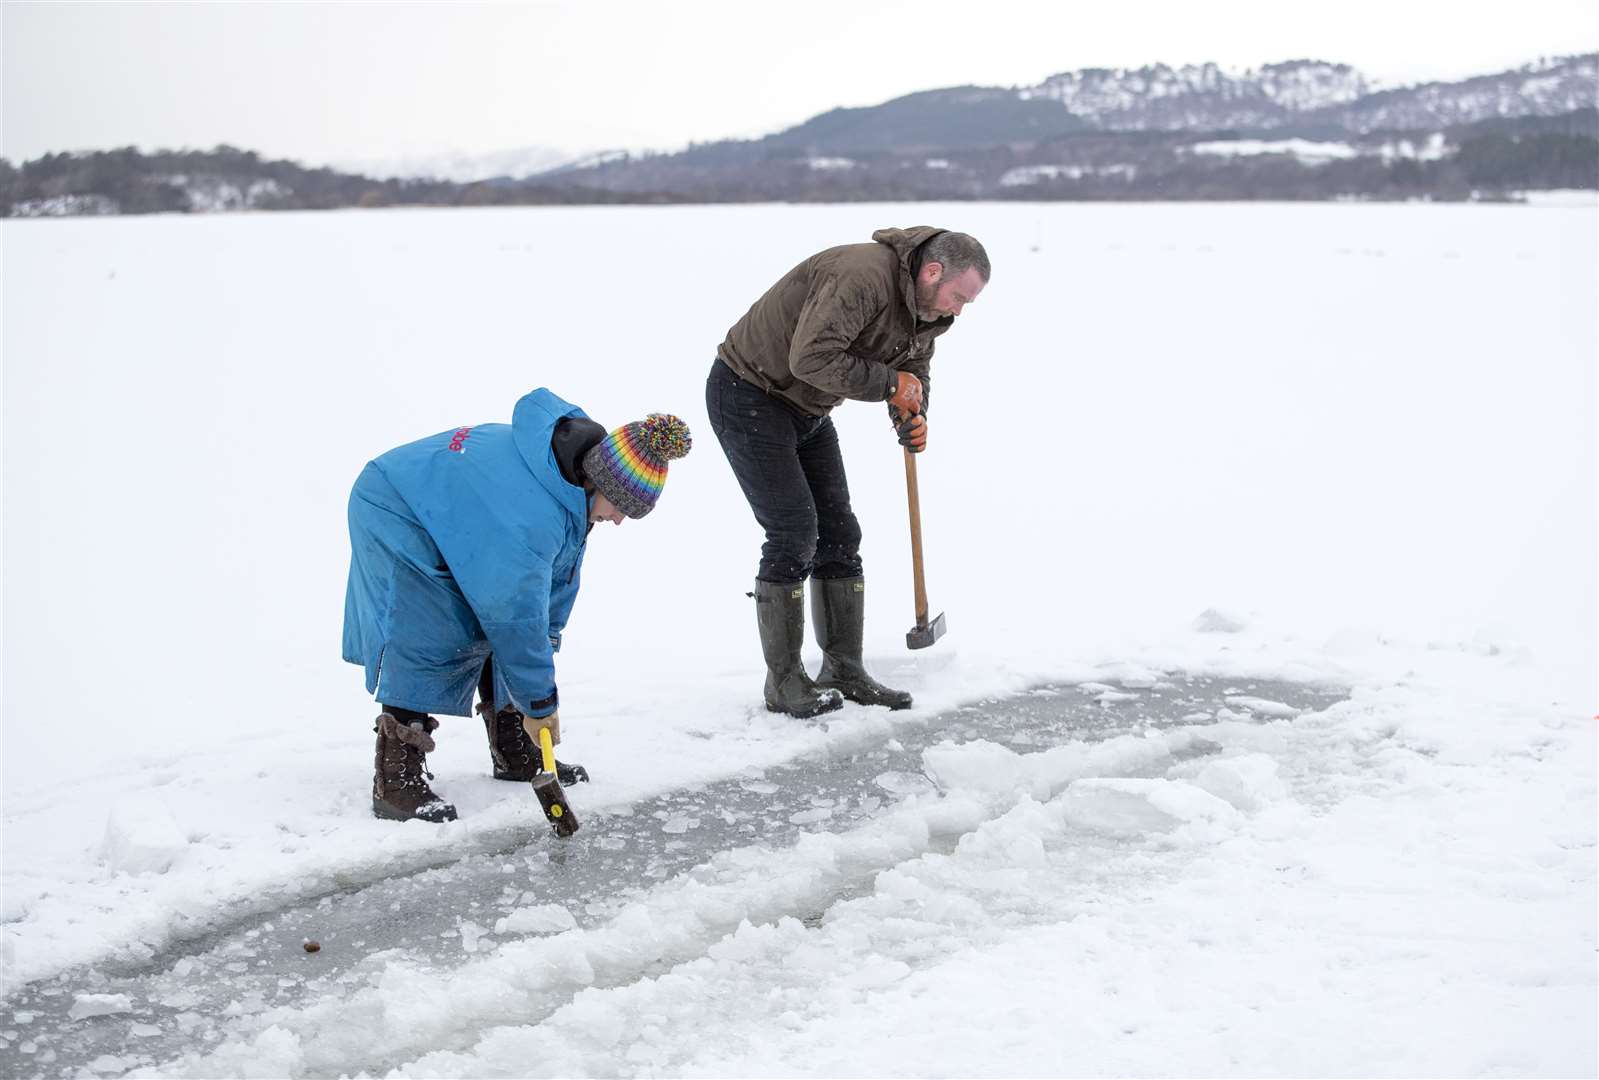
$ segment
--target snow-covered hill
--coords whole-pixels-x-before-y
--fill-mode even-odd
[[[1375,93],[1339,108],[1327,108],[1326,114],[1350,130],[1362,132],[1385,129],[1417,130],[1472,123],[1486,119],[1558,115],[1599,105],[1599,53],[1540,61],[1514,70],[1448,83],[1432,83]]]
[[[1294,115],[1358,100],[1371,90],[1367,78],[1348,65],[1311,61],[1291,61],[1233,74],[1212,63],[1175,67],[1159,64],[1136,69],[1087,69],[1059,74],[1017,93],[1024,101],[1041,98],[1059,101],[1068,112],[1094,127],[1107,130],[1215,130],[1236,127],[1272,127]]]
[[[1176,67],[1160,64],[1134,69],[1089,69],[1059,74],[1017,93],[1022,100],[1046,99],[1060,102],[1068,112],[1095,129],[1133,131],[1159,130],[1212,131],[1232,128],[1267,129],[1294,124],[1331,123],[1361,132],[1382,129],[1431,129],[1495,118],[1555,115],[1594,106],[1599,98],[1599,53],[1537,61],[1518,69],[1451,82],[1382,88],[1349,65],[1301,59],[1233,73],[1211,64]]]

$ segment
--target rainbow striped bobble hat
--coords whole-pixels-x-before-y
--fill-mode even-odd
[[[680,418],[669,414],[652,413],[645,420],[626,424],[612,431],[587,452],[582,459],[583,475],[619,510],[629,518],[640,519],[652,510],[664,486],[669,461],[685,456],[692,446],[689,428]]]

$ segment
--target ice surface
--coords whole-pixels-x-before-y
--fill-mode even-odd
[[[1292,706],[1250,695],[1229,695],[1225,700],[1230,705],[1260,716],[1273,717],[1291,717],[1297,714],[1297,710]]]
[[[0,222],[5,252],[5,542],[7,574],[0,981],[15,1022],[0,1029],[7,1074],[141,1069],[155,1075],[798,1074],[1591,1075],[1595,1069],[1595,582],[1596,207],[1581,206],[1163,206],[981,205],[503,209]],[[431,765],[463,819],[440,828],[373,821],[367,803],[374,708],[336,652],[348,485],[365,460],[401,440],[507,416],[516,396],[544,383],[609,423],[669,408],[701,435],[649,520],[596,530],[559,669],[569,753],[597,776],[572,794],[586,829],[559,849],[523,790],[490,780],[477,720],[446,717]],[[877,676],[917,694],[909,715],[850,707],[812,724],[765,714],[747,598],[760,534],[710,436],[699,387],[715,344],[759,289],[818,247],[924,219],[972,230],[994,256],[995,283],[939,344],[933,438],[919,470],[929,586],[953,629],[937,648],[909,654],[903,466],[878,409],[849,403],[836,412],[870,577],[867,658]],[[617,317],[618,251],[676,251],[690,288],[634,289]],[[498,920],[551,903],[567,909],[575,929],[500,935]],[[70,1020],[77,993],[127,995],[130,1012]],[[61,714],[65,656],[77,695],[119,704]],[[1346,704],[1294,698],[1293,684],[1347,686]],[[1018,388],[1057,406],[1058,424],[1019,414]],[[1076,708],[1070,730],[1048,721],[1050,703]]]
[[[513,934],[555,933],[574,928],[578,925],[566,907],[555,904],[544,904],[515,909],[495,922],[494,931],[498,935]]]
[[[1279,777],[1279,767],[1274,759],[1264,754],[1244,754],[1217,761],[1206,761],[1193,778],[1195,786],[1224,800],[1240,810],[1251,811],[1286,797],[1286,789]]]
[[[1133,836],[1166,831],[1190,820],[1230,819],[1234,812],[1228,803],[1191,785],[1163,779],[1085,779],[1073,783],[1064,797],[1066,819],[1082,827],[1121,836]]]
[[[133,1006],[128,995],[116,994],[79,993],[74,995],[72,1005],[67,1014],[72,1020],[81,1020],[86,1018],[111,1015],[129,1012]]]
[[[987,704],[914,720],[848,750],[769,769],[759,782],[742,776],[634,804],[627,815],[587,814],[584,831],[557,844],[542,824],[511,849],[468,854],[451,864],[358,887],[241,920],[228,930],[135,965],[68,973],[52,989],[84,980],[125,990],[127,999],[153,1003],[138,1013],[140,1051],[162,1059],[158,1075],[227,1073],[259,1041],[264,1060],[289,1061],[289,1073],[355,1071],[354,1061],[399,1063],[456,1027],[475,1030],[512,1010],[532,1021],[587,989],[621,987],[665,962],[691,964],[698,954],[721,955],[726,933],[779,918],[816,926],[853,897],[892,886],[882,878],[931,853],[950,850],[1004,860],[1007,870],[1043,863],[1043,841],[1031,832],[994,832],[982,823],[1016,805],[1042,802],[1086,776],[1158,773],[1206,759],[1218,751],[1180,715],[1196,700],[1216,704],[1244,683],[1176,674],[1144,692],[1137,727],[1063,687],[1045,687]],[[35,1038],[71,1064],[125,1046],[126,1028],[69,1026],[59,1017],[60,999],[39,989],[17,998],[36,1014]],[[435,1026],[417,1027],[404,1005],[428,978],[456,979],[455,989],[429,991],[452,1002]],[[1333,705],[1340,693],[1323,688],[1250,682],[1311,710]],[[852,986],[872,986],[905,964],[868,955],[848,977]],[[660,846],[660,823],[691,814],[703,823],[671,847]],[[367,1015],[370,1041],[328,1035]],[[1254,747],[1261,741],[1256,725],[1240,725],[1232,737]],[[322,945],[314,956],[298,947],[308,937]],[[197,1057],[196,1038],[217,1049]],[[389,1024],[397,1005],[404,1024]]]

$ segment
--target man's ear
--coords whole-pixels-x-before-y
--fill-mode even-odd
[[[943,267],[939,261],[929,261],[922,264],[919,275],[920,279],[929,283],[934,283],[942,279]]]

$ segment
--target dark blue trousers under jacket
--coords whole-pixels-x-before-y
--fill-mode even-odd
[[[860,554],[861,528],[851,508],[846,475],[835,427],[829,416],[812,417],[738,376],[719,359],[713,363],[705,390],[710,423],[756,518],[766,532],[757,577],[773,583],[794,583],[812,576],[825,579],[859,576],[862,572]]]

